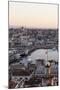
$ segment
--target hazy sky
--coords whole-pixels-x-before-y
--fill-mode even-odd
[[[58,26],[58,5],[48,4],[43,4],[29,3],[14,2],[9,2],[9,26],[15,26],[20,27],[18,26],[31,27],[46,28],[57,28]]]

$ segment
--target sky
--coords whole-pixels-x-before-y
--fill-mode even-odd
[[[20,27],[20,26],[33,28],[37,27],[35,28],[58,28],[58,5],[52,4],[43,4],[29,3],[15,2],[9,2],[9,26],[12,27]]]

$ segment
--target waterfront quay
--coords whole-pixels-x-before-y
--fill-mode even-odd
[[[32,28],[27,28],[22,27],[18,28],[9,28],[9,64],[10,62],[19,61],[18,59],[20,58],[20,54],[27,52],[26,51],[30,54],[32,52],[37,49],[51,49],[56,48],[58,51],[58,29],[44,29],[34,28],[36,29]]]

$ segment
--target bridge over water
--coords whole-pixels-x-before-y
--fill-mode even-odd
[[[51,49],[56,48],[58,51],[58,45],[40,45],[42,46],[38,45],[37,46],[33,46],[26,49],[28,49],[28,54],[29,54],[38,49]]]

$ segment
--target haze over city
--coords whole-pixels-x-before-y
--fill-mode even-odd
[[[35,4],[31,3],[24,3],[20,2],[22,3],[16,2],[9,2],[9,27],[21,27],[19,26],[27,27],[32,28],[30,27],[36,28],[34,27],[39,28],[58,28],[58,5],[50,4],[39,4],[33,3]]]

